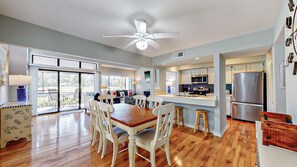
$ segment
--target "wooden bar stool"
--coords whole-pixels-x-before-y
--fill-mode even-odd
[[[206,110],[197,109],[196,112],[196,118],[194,128],[194,133],[196,133],[196,128],[198,124],[198,130],[200,130],[200,121],[201,117],[200,117],[201,115],[204,121],[204,132],[206,137],[209,132],[210,134],[208,119],[208,111]]]
[[[178,122],[176,122],[178,126],[179,129],[180,127],[180,121],[182,121],[183,128],[184,126],[183,110],[183,107],[179,106],[175,106],[176,114],[176,121]]]

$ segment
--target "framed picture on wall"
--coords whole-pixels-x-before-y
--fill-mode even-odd
[[[145,78],[145,82],[148,82],[146,83],[150,82],[150,71],[145,71],[144,74]]]
[[[8,46],[3,44],[0,44],[0,85],[8,84],[8,66],[9,68],[8,61]]]

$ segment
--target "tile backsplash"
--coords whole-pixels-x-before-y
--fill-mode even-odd
[[[194,87],[205,87],[210,89],[210,93],[214,93],[214,85],[212,84],[180,84],[179,87],[179,92],[184,92],[186,91],[187,93],[188,89],[191,93],[192,92]],[[229,90],[231,95],[232,93],[232,84],[226,84],[226,90]]]

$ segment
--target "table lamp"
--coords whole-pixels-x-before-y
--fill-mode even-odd
[[[104,85],[101,85],[101,89],[103,90],[102,93],[103,91],[103,95],[107,95],[107,90],[106,89],[108,88],[106,84],[102,84]]]
[[[26,102],[26,90],[25,85],[30,85],[31,83],[31,76],[23,75],[9,75],[9,85],[11,85],[18,86],[17,91],[17,101],[20,102]]]

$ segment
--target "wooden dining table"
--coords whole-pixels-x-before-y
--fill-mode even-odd
[[[112,122],[113,125],[122,129],[128,132],[129,136],[128,138],[129,140],[128,150],[129,152],[129,165],[130,167],[134,167],[135,165],[135,150],[136,146],[135,141],[135,136],[137,132],[145,129],[152,126],[156,125],[157,121],[157,116],[156,116],[152,113],[152,109],[146,108],[142,108],[132,105],[124,103],[118,103],[120,104],[115,104],[113,105],[114,109],[114,111],[110,114]]]

